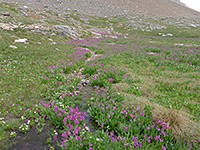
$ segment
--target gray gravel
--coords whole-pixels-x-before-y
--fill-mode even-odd
[[[87,15],[100,16],[112,16],[128,14],[136,14],[152,16],[174,17],[185,17],[196,18],[196,17],[200,18],[200,13],[186,7],[185,6],[171,1],[173,0],[0,0],[0,2],[4,2],[15,3],[28,6],[29,8],[38,9],[41,11],[52,11],[58,13],[63,13],[67,10],[73,10]]]

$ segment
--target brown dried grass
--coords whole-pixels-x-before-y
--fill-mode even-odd
[[[153,122],[157,122],[159,120],[164,122],[167,123],[171,130],[174,136],[175,137],[179,139],[181,137],[183,138],[185,142],[195,143],[197,144],[198,143],[198,139],[200,139],[200,124],[199,122],[195,122],[192,118],[192,116],[185,112],[180,110],[165,108],[162,106],[156,103],[152,103],[148,101],[146,97],[137,97],[134,95],[123,92],[124,90],[129,88],[129,85],[125,83],[119,83],[114,85],[112,89],[113,91],[114,92],[119,93],[125,96],[125,98],[122,102],[122,107],[133,110],[137,107],[145,108],[145,105],[150,105],[152,109],[152,112]]]

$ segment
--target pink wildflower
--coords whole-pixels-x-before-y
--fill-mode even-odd
[[[108,79],[108,82],[113,82],[115,80],[113,79]]]

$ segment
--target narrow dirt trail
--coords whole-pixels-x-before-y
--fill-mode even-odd
[[[26,134],[20,133],[22,132],[17,131],[17,136],[15,140],[16,144],[12,145],[12,147],[8,149],[11,150],[39,150],[46,149],[50,148],[48,146],[47,139],[51,137],[51,133],[53,128],[54,130],[54,126],[50,124],[46,121],[45,125],[41,133],[38,133],[38,131],[35,124]],[[89,85],[89,80],[85,78],[85,76],[81,74],[84,68],[82,68],[78,70],[81,72],[77,73],[82,75],[79,76],[81,80],[81,81],[78,87],[76,87],[76,91],[74,91],[75,95],[74,99],[80,99],[80,103],[75,106],[78,107],[79,111],[80,112],[87,112],[88,107],[87,104],[88,99],[89,99],[94,96],[97,89],[96,89]],[[97,129],[98,131],[98,126],[96,122],[92,120],[90,115],[87,113],[86,113],[85,118],[85,124],[89,127],[90,131],[91,132],[95,132]],[[92,61],[97,57],[102,56],[88,49],[87,50],[91,53],[91,57],[86,60],[86,63],[90,61]],[[53,141],[51,144],[52,147],[53,145],[55,149],[59,149],[59,145],[58,147],[56,143],[58,141]],[[59,142],[62,139],[58,139]],[[60,137],[60,136],[61,135],[57,136]]]

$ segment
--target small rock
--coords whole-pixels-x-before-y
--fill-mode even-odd
[[[39,26],[35,26],[35,29],[39,29],[40,27]]]
[[[89,80],[86,80],[85,83],[88,84],[89,84]]]
[[[88,84],[89,84],[89,80],[82,79],[81,84],[84,86]]]
[[[197,26],[193,24],[190,24],[189,27],[196,28]]]
[[[83,85],[82,84],[78,84],[79,89],[82,89],[83,87]]]
[[[57,25],[53,27],[55,28],[53,29],[55,29],[57,33],[58,31],[61,35],[62,36],[67,36],[68,34],[74,37],[75,38],[77,38],[77,36],[75,32],[74,32],[72,28],[66,25]]]
[[[152,52],[148,52],[147,55],[154,55],[152,56],[158,55],[156,53]]]
[[[93,32],[90,32],[93,34],[97,36],[101,36],[101,34]]]
[[[81,88],[77,86],[76,88],[75,86],[75,90],[79,90]]]
[[[21,11],[19,12],[26,16],[28,16],[28,13],[26,12],[27,11],[21,8],[17,8],[17,10]]]
[[[92,87],[95,89],[96,89],[100,88],[97,86]]]
[[[24,43],[28,40],[26,39],[19,39],[14,41],[17,43],[19,42],[20,43]]]
[[[184,46],[184,44],[180,43],[176,43],[173,45],[178,46]]]
[[[81,82],[81,83],[84,87],[86,84],[85,82]]]
[[[12,45],[8,46],[13,49],[17,49],[17,47]]]
[[[10,24],[0,23],[0,29],[9,30],[13,31],[17,28],[19,27],[16,25]]]
[[[83,68],[79,69],[79,71],[81,72],[85,69]]]
[[[10,14],[8,13],[4,13],[0,14],[0,15],[5,16],[10,16]]]
[[[81,94],[80,93],[80,91],[74,91],[75,95]]]
[[[172,36],[174,35],[170,33],[167,33],[166,36],[169,36],[167,37]]]

